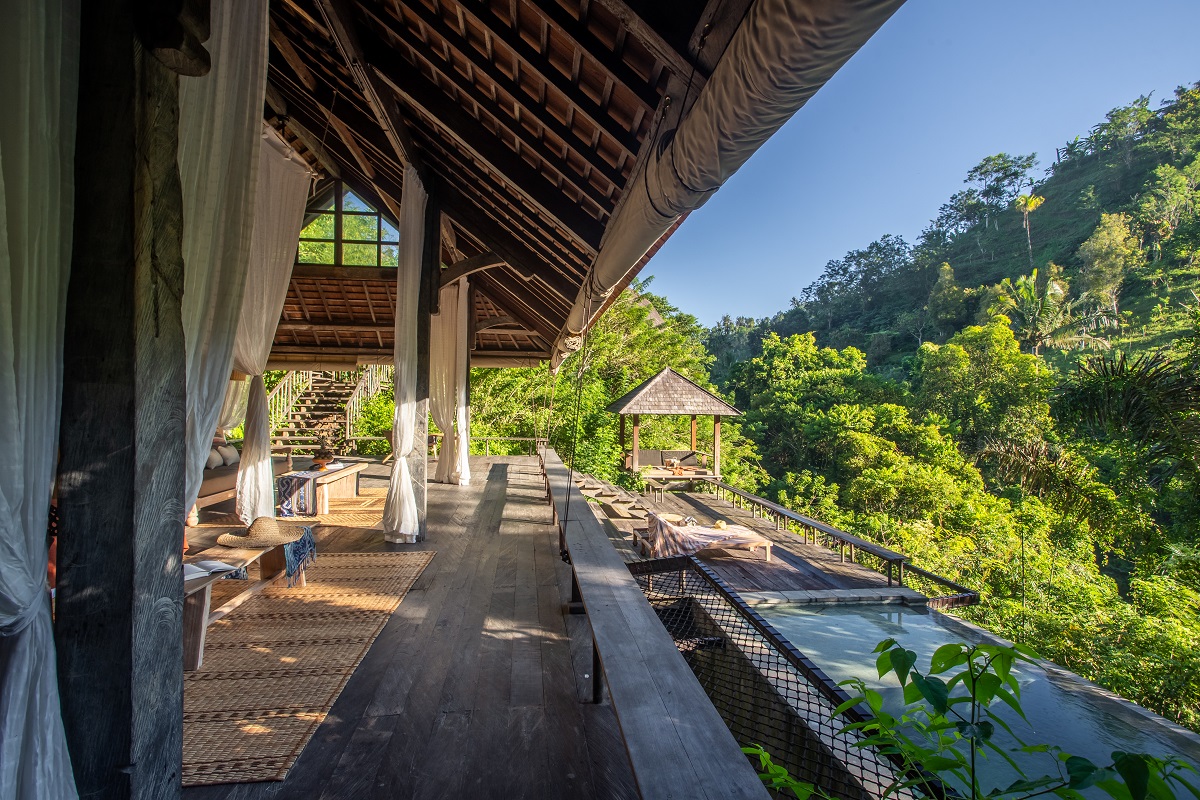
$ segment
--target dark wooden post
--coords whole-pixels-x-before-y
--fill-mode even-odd
[[[635,472],[639,470],[640,466],[639,457],[639,441],[640,415],[634,414],[632,417],[632,445],[631,468]]]
[[[623,458],[626,452],[626,418],[624,414],[619,414],[619,430],[620,448]]]
[[[135,20],[145,25],[142,5],[124,0],[95,0],[82,5],[72,265],[67,295],[59,472],[60,524],[55,632],[63,719],[79,794],[91,798],[178,798],[181,793],[182,731],[182,554],[185,451],[185,356],[181,309],[184,268],[181,249],[182,199],[177,163],[179,78],[135,39]]]
[[[690,420],[690,449],[695,452],[697,448],[697,415],[693,414]]]
[[[721,449],[720,445],[721,435],[721,415],[714,415],[714,434],[713,471],[716,476],[720,477],[720,465]]]
[[[414,441],[416,445],[408,458],[411,478],[413,482],[418,514],[418,542],[427,538],[428,406],[430,384],[430,356],[431,316],[440,287],[441,213],[438,185],[430,178],[426,188],[428,195],[425,211],[424,250],[422,257],[421,288],[418,304],[417,325],[417,353],[416,418],[414,429]]]

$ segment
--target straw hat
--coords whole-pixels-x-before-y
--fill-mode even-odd
[[[268,548],[297,541],[304,535],[304,527],[297,525],[281,525],[278,520],[272,517],[258,517],[244,533],[227,533],[218,537],[217,543],[224,546],[242,548]]]

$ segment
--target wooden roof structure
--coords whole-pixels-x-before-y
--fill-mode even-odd
[[[644,382],[608,406],[607,411],[623,415],[693,415],[740,416],[742,412],[712,393],[668,367]]]
[[[267,118],[322,176],[321,194],[337,179],[394,220],[398,213],[404,164],[416,164],[427,187],[435,185],[443,213],[441,256],[444,280],[470,273],[474,299],[474,362],[515,357],[546,359],[596,255],[609,220],[619,211],[626,187],[672,100],[697,93],[730,39],[750,0],[735,0],[716,21],[717,3],[668,4],[600,0],[562,3],[551,0],[271,0]],[[297,264],[272,356],[275,367],[294,361],[377,363],[391,360],[395,269]],[[695,56],[706,31],[702,57]]]
[[[632,0],[270,0],[270,52],[265,117],[320,175],[317,202],[341,183],[393,220],[398,216],[405,165],[414,165],[442,213],[439,253],[443,283],[468,274],[473,299],[472,364],[501,366],[545,359],[577,340],[579,308],[600,292],[608,301],[586,303],[591,320],[600,315],[680,224],[690,209],[678,209],[676,222],[621,262],[624,278],[596,287],[587,280],[634,186],[695,104],[725,55],[754,0],[709,0],[693,3]],[[273,369],[301,363],[336,369],[391,360],[395,269],[297,263],[272,357]],[[901,0],[802,0],[814,37],[807,59],[821,68],[800,81],[811,94],[871,35]]]

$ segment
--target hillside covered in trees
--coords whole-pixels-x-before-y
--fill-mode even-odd
[[[710,331],[638,283],[625,292],[561,369],[475,370],[472,377],[473,436],[550,436],[553,446],[581,470],[622,481],[616,417],[603,407],[666,365],[719,390],[747,414],[725,431],[724,468],[730,481],[814,517],[908,553],[916,563],[980,590],[983,603],[963,615],[1193,729],[1200,728],[1200,372],[1200,91],[1197,84],[1155,108],[1146,96],[1109,113],[1091,132],[1064,145],[1042,175],[1035,155],[996,154],[981,160],[913,244],[888,234],[832,262],[787,308],[767,320],[725,319]],[[672,447],[686,442],[686,419],[644,420],[644,447]]]

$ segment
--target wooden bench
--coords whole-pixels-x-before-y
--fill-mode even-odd
[[[230,548],[221,546],[209,548],[199,553],[185,557],[185,562],[212,560],[221,561],[237,568],[243,568],[258,561],[261,579],[247,582],[247,588],[215,610],[211,608],[212,584],[230,574],[225,572],[195,578],[184,581],[183,633],[184,670],[196,670],[202,665],[207,626],[222,618],[264,589],[286,579],[286,560],[283,544],[269,549]],[[302,587],[306,583],[303,568],[295,578],[293,586]]]
[[[544,467],[555,515],[569,557],[578,594],[590,624],[593,637],[593,701],[602,700],[601,674],[615,713],[640,797],[648,799],[688,796],[765,799],[770,796],[650,604],[577,487],[568,478],[567,470],[553,450],[544,450]],[[560,518],[570,496],[570,519]]]

